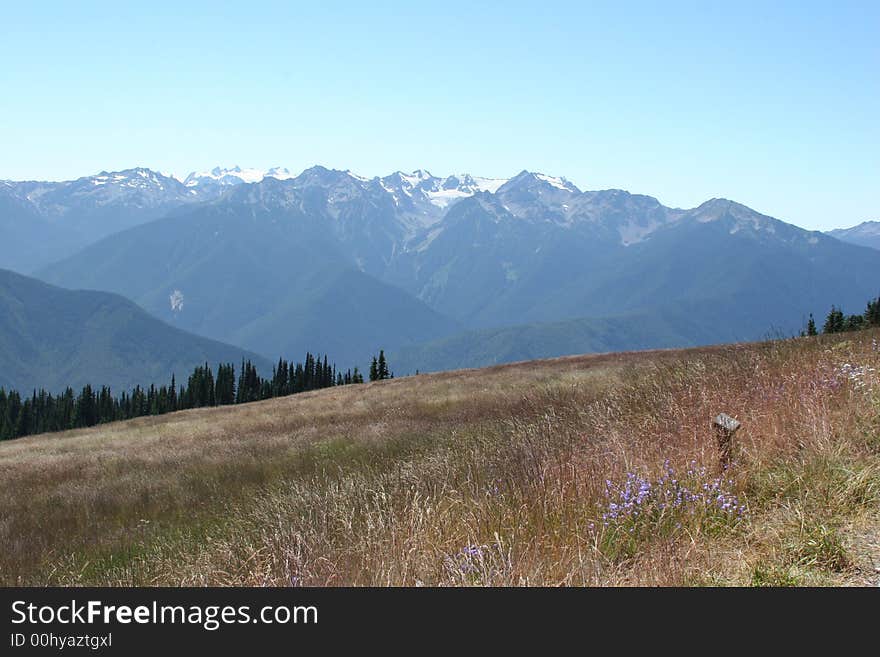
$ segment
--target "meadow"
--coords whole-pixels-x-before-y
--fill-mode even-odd
[[[344,386],[234,407],[203,409],[0,443],[0,585],[244,585],[303,586],[666,585],[878,585],[880,573],[880,332],[865,332],[695,349],[578,356]],[[722,411],[740,420],[730,467],[722,468],[710,421]]]

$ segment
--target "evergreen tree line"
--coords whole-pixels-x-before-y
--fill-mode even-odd
[[[880,326],[880,297],[868,302],[866,311],[862,314],[845,315],[839,307],[832,306],[826,317],[822,330],[823,335],[851,331]],[[813,336],[819,333],[817,326],[812,314],[810,314],[806,328],[801,334],[807,336]]]
[[[262,378],[251,361],[242,361],[237,380],[235,367],[232,363],[220,364],[214,372],[207,363],[194,369],[185,385],[178,386],[174,375],[167,386],[136,387],[129,393],[114,396],[109,387],[94,388],[88,384],[77,394],[70,386],[61,394],[53,395],[43,390],[24,397],[17,391],[0,388],[0,441],[33,434],[87,427],[110,422],[195,408],[246,403],[334,386],[363,383],[363,376],[356,367],[343,373],[329,364],[327,356],[321,357],[307,353],[304,362],[293,363],[280,358],[269,379]]]
[[[372,358],[369,373],[369,381],[375,381],[388,379],[394,376],[389,370],[386,359],[384,354],[384,350],[380,350],[378,357],[374,356]]]

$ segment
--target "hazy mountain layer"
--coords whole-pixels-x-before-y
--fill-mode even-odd
[[[67,386],[80,387],[85,384],[110,385],[117,393],[137,385],[166,384],[175,372],[178,378],[185,377],[200,363],[238,362],[248,357],[267,375],[272,371],[269,362],[242,349],[190,334],[159,321],[131,302],[114,294],[66,290],[4,270],[0,270],[0,387],[14,388],[24,392],[41,387],[57,392]]]

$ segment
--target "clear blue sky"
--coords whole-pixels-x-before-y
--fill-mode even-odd
[[[525,168],[567,177],[583,189],[621,188],[655,196],[670,206],[691,207],[710,197],[728,197],[800,226],[823,229],[880,217],[880,2],[550,2],[211,2],[28,2],[4,3],[0,20],[0,179],[64,179],[138,165],[180,174],[217,165],[286,166],[296,171],[316,163],[369,175],[424,168],[438,175],[462,171],[505,178]]]

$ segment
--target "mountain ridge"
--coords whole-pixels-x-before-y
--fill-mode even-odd
[[[826,234],[846,242],[875,249],[880,249],[880,221],[866,221],[848,228],[835,229],[827,232]]]
[[[229,345],[190,334],[161,322],[130,301],[112,293],[64,289],[0,268],[0,387],[16,389],[27,395],[34,389],[44,388],[54,393],[70,386],[76,389],[86,384],[111,386],[116,391],[169,383],[173,373],[181,380],[190,374],[193,368],[204,363],[232,362],[237,366],[242,359],[249,359],[263,372],[269,373],[270,362],[257,354]]]

